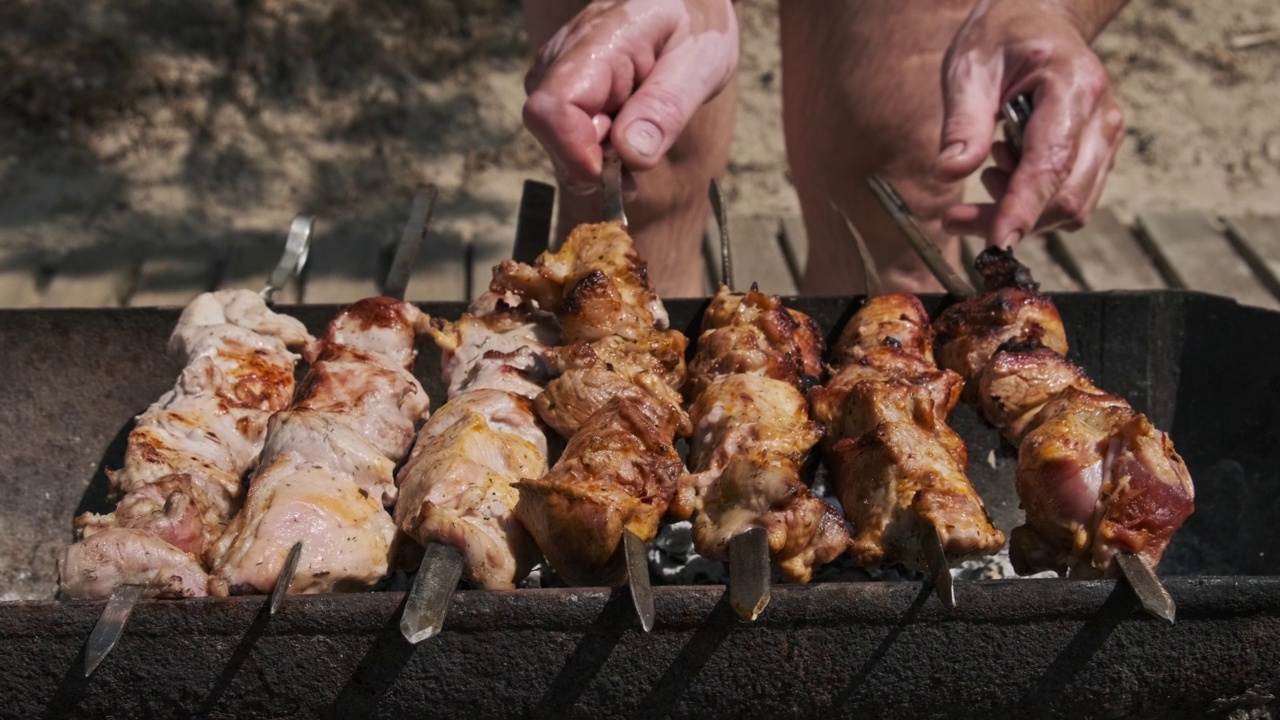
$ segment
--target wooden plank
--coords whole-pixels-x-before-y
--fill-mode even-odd
[[[1049,292],[1080,291],[1082,287],[1065,268],[1061,266],[1049,251],[1046,238],[1041,235],[1034,235],[1021,241],[1014,251],[1015,257],[1031,271],[1033,277],[1040,285],[1042,290]]]
[[[802,285],[805,272],[808,254],[808,246],[807,233],[802,217],[793,215],[787,215],[780,218],[782,248],[791,271],[796,280],[798,285]]]
[[[1131,231],[1110,208],[1101,208],[1094,212],[1088,224],[1080,230],[1072,233],[1052,233],[1049,237],[1049,250],[1061,259],[1070,272],[1081,279],[1088,290],[1102,291],[1126,289],[1159,289],[1167,286],[1154,262]]]
[[[229,248],[226,260],[215,284],[215,289],[243,288],[258,292],[265,287],[270,274],[284,250],[284,243],[247,241],[236,244]],[[301,299],[299,280],[295,275],[287,285],[275,294],[274,301],[283,304],[299,303]]]
[[[735,290],[747,290],[754,282],[763,293],[782,295],[798,295],[798,285],[783,254],[778,220],[771,217],[731,217],[729,222]]]
[[[135,249],[110,245],[95,245],[74,251],[63,257],[45,291],[42,303],[44,307],[64,308],[73,307],[119,307],[130,290],[135,278],[138,261]]]
[[[1137,217],[1139,237],[1171,285],[1231,297],[1244,304],[1280,309],[1280,304],[1253,273],[1245,260],[1237,254],[1230,241],[1201,212],[1182,210],[1140,212]]]
[[[32,308],[41,306],[42,297],[40,283],[44,270],[43,253],[33,250],[0,249],[0,308]]]
[[[211,289],[216,281],[223,254],[209,245],[192,245],[179,248],[163,248],[147,253],[140,266],[136,285],[126,304],[133,307],[152,306],[184,306],[198,295]]]
[[[1236,249],[1266,286],[1273,296],[1280,297],[1280,216],[1260,216],[1249,215],[1227,217],[1223,219],[1227,229],[1228,237]]]
[[[497,239],[489,237],[479,238],[473,237],[468,247],[467,260],[470,278],[468,292],[470,299],[474,299],[487,290],[492,277],[493,266],[504,260],[512,257],[514,243],[512,239]]]
[[[426,237],[415,261],[406,291],[406,299],[412,301],[468,301],[468,267],[466,242],[457,232],[432,232]]]
[[[382,245],[365,237],[352,235],[313,239],[302,288],[302,302],[310,304],[348,304],[364,298],[380,295],[384,272],[383,261],[384,249]]]

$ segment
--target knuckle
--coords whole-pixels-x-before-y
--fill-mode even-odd
[[[1123,110],[1119,107],[1114,105],[1105,110],[1103,114],[1103,125],[1110,138],[1114,140],[1122,136],[1125,128],[1125,119]]]

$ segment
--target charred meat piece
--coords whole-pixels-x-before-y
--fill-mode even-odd
[[[534,402],[541,419],[569,438],[561,459],[544,475],[531,475],[518,482],[519,500],[515,511],[559,575],[574,584],[617,583],[623,578],[619,547],[623,532],[629,530],[646,542],[652,538],[675,493],[683,465],[673,447],[675,436],[689,434],[689,421],[677,390],[685,381],[684,351],[687,341],[678,331],[668,330],[668,317],[624,228],[618,222],[578,226],[558,251],[542,253],[532,269],[508,261],[496,269],[490,292],[514,294],[556,312],[565,345],[547,354],[560,373]]]
[[[427,413],[429,399],[411,372],[417,331],[426,331],[430,320],[411,304],[389,298],[370,298],[356,303],[338,315],[307,354],[312,365],[291,408],[273,416],[259,466],[253,473],[244,507],[205,556],[211,565],[211,593],[267,593],[274,585],[293,543],[304,542],[291,593],[320,593],[367,588],[387,575],[396,529],[384,506],[396,498],[392,469],[408,453],[416,422]]]
[[[129,437],[123,467],[110,475],[113,491],[123,496],[114,512],[103,515],[87,513],[76,519],[76,526],[84,541],[65,548],[59,555],[61,595],[72,598],[106,598],[117,583],[142,583],[149,597],[189,597],[206,595],[205,571],[197,559],[221,533],[242,496],[241,479],[261,450],[269,416],[286,406],[294,390],[294,367],[298,357],[288,349],[304,346],[311,339],[300,321],[270,311],[258,294],[243,289],[201,294],[184,310],[169,342],[169,353],[185,365],[174,388],[139,416]]]
[[[870,566],[898,562],[918,570],[928,569],[921,544],[926,532],[936,527],[948,563],[997,552],[1004,542],[1004,535],[991,524],[982,502],[966,476],[967,450],[963,442],[944,420],[960,397],[962,382],[957,373],[939,369],[932,363],[930,327],[925,309],[913,295],[893,294],[870,298],[846,326],[833,353],[833,375],[828,384],[809,393],[815,417],[826,429],[824,450],[838,496],[855,532],[851,553],[859,563]]]
[[[802,391],[821,380],[824,343],[814,321],[803,314],[784,307],[779,299],[754,290],[740,295],[722,286],[705,313],[686,393],[692,400],[690,412],[694,427],[690,445],[690,473],[683,479],[673,515],[693,518],[693,540],[698,553],[713,559],[728,560],[730,539],[757,526],[766,530],[771,559],[791,582],[808,582],[814,568],[835,559],[849,547],[848,533],[836,509],[812,494],[802,478],[810,450],[823,436],[820,427],[809,419],[808,407]]]
[[[1012,253],[990,248],[979,256],[976,265],[985,282],[985,292],[962,301],[946,309],[934,323],[938,347],[938,364],[960,374],[966,385],[966,399],[976,402],[979,376],[997,350],[1007,342],[1044,346],[1060,354],[1066,355],[1068,346],[1061,317],[1050,299],[1038,292],[1038,285],[1031,280],[1030,273],[1013,258]]]
[[[1016,486],[1027,521],[1012,532],[1010,554],[1015,570],[1024,574],[1051,570],[1068,577],[1091,578],[1116,574],[1112,560],[1117,552],[1133,553],[1154,569],[1173,535],[1193,512],[1194,488],[1186,467],[1168,437],[1121,398],[1103,392],[1080,368],[1062,356],[1066,347],[1058,317],[1049,299],[1037,293],[1028,273],[1008,252],[990,248],[978,257],[978,268],[987,279],[988,293],[947,309],[937,322],[955,332],[950,342],[957,348],[967,343],[964,332],[1010,337],[983,359],[980,352],[967,358],[978,371],[979,400],[985,415],[1019,451]],[[1020,293],[1026,307],[1042,307],[1037,321],[1028,314],[1008,318],[1016,327],[1003,332],[984,310],[1001,294]]]
[[[548,469],[547,435],[534,412],[532,400],[542,390],[551,370],[542,355],[559,337],[554,317],[514,295],[504,297],[487,292],[457,322],[442,324],[431,332],[443,351],[443,371],[450,388],[450,399],[423,427],[409,459],[397,477],[401,495],[394,514],[398,527],[423,545],[437,542],[454,546],[465,556],[467,580],[484,589],[512,589],[541,557],[535,543],[513,512],[519,498],[515,485],[521,478],[542,476]]]

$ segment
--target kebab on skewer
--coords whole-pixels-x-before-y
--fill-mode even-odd
[[[442,368],[449,399],[422,428],[409,459],[396,478],[400,495],[394,514],[398,527],[425,547],[436,542],[457,548],[464,556],[466,578],[477,587],[493,590],[515,588],[541,556],[532,538],[513,514],[519,496],[514,484],[522,478],[543,476],[548,468],[547,436],[532,406],[551,373],[542,354],[558,342],[559,333],[554,316],[513,295],[482,294],[458,321],[435,324],[430,332],[443,351]]]
[[[67,598],[105,599],[119,585],[142,585],[144,596],[170,598],[206,596],[208,575],[199,558],[221,533],[242,496],[241,480],[262,447],[270,415],[286,406],[294,389],[294,367],[298,357],[289,348],[300,348],[311,339],[300,321],[271,311],[259,294],[248,290],[225,290],[198,295],[184,310],[169,340],[169,354],[185,364],[176,386],[140,415],[129,436],[122,469],[108,474],[114,491],[124,494],[113,512],[103,515],[88,513],[76,518],[76,526],[83,539],[63,549],[58,556],[60,596]]]
[[[666,312],[648,280],[646,270],[621,222],[579,226],[558,251],[543,253],[532,268],[505,261],[496,273],[490,290],[500,293],[513,292],[558,315],[564,344],[547,355],[559,374],[534,401],[540,418],[569,439],[561,458],[545,475],[526,477],[516,484],[520,496],[515,513],[531,533],[556,572],[572,585],[617,584],[626,571],[618,551],[627,533],[644,543],[652,539],[675,493],[684,467],[674,447],[675,436],[688,434],[689,422],[678,391],[685,381],[685,336],[669,328]]]
[[[961,395],[962,381],[958,373],[938,368],[933,357],[931,328],[927,313],[917,297],[902,293],[878,294],[879,285],[860,235],[849,225],[867,269],[869,295],[861,309],[848,321],[831,353],[832,376],[828,384],[809,393],[814,415],[825,428],[824,451],[839,500],[855,531],[851,554],[858,563],[872,567],[894,562],[931,573],[944,603],[954,605],[948,567],[964,559],[996,553],[1004,545],[1004,535],[991,524],[983,503],[966,476],[968,452],[963,440],[945,421]]]
[[[824,343],[816,323],[803,313],[784,307],[779,297],[765,295],[753,287],[747,294],[733,293],[723,285],[705,312],[697,352],[689,368],[687,388],[693,432],[690,443],[690,468],[671,511],[678,518],[693,517],[692,536],[698,553],[715,560],[729,560],[731,539],[756,527],[766,531],[768,555],[790,582],[808,582],[815,567],[830,562],[848,549],[850,540],[843,520],[832,506],[813,495],[802,479],[810,450],[822,437],[821,427],[810,420],[804,392],[821,381]],[[767,595],[739,611],[752,619],[761,609]]]
[[[1016,488],[1027,518],[1011,535],[1010,559],[1019,574],[1051,570],[1070,578],[1115,577],[1117,556],[1132,555],[1153,571],[1175,532],[1193,512],[1194,490],[1189,472],[1167,436],[1121,398],[1098,389],[1082,369],[1064,357],[1067,347],[1062,321],[1052,303],[1010,251],[988,247],[975,261],[987,292],[947,308],[935,322],[942,361],[970,377],[986,418],[1018,449]]]

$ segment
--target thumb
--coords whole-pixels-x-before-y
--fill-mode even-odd
[[[620,109],[615,119],[612,132],[613,142],[628,169],[645,170],[655,167],[681,134],[698,108],[717,93],[723,84],[704,73],[693,63],[686,62],[679,53],[661,57],[648,76]]]
[[[950,69],[944,76],[943,88],[944,106],[944,117],[941,140],[941,150],[934,167],[934,174],[938,180],[949,182],[961,180],[976,171],[990,154],[997,113],[999,109],[1001,94],[997,78],[981,71],[955,72]]]

